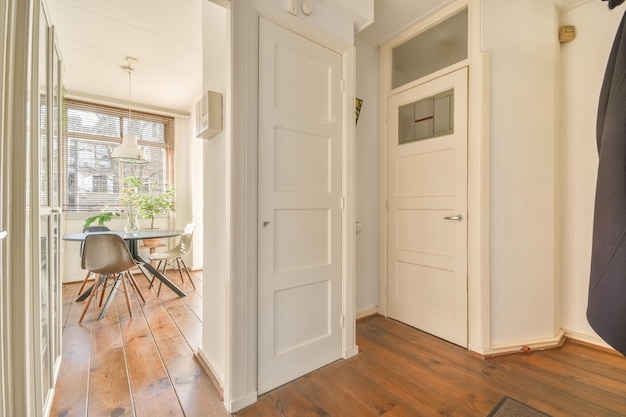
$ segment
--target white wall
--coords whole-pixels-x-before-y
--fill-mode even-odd
[[[356,237],[356,307],[357,317],[376,312],[376,307],[378,303],[378,178],[379,174],[378,165],[378,113],[379,109],[378,84],[378,49],[357,38],[355,42],[356,48],[356,97],[364,100],[356,130],[356,220],[363,223],[363,229]]]
[[[209,1],[203,1],[203,89],[216,91],[223,95],[224,119],[224,130],[209,140],[202,140],[203,178],[203,192],[204,196],[203,215],[204,232],[203,247],[203,321],[202,344],[199,350],[200,355],[223,387],[227,390],[227,348],[230,336],[228,330],[230,304],[229,300],[231,227],[230,220],[230,191],[231,183],[230,168],[231,126],[229,109],[230,103],[230,14],[228,10]]]
[[[562,326],[577,338],[598,338],[587,322],[586,313],[591,251],[592,226],[598,161],[595,128],[599,94],[608,57],[619,22],[624,12],[625,6],[609,11],[605,2],[591,1],[561,14],[561,24],[576,26],[577,37],[573,42],[562,45],[561,50],[562,68],[561,72],[562,108],[562,152],[561,177],[562,187],[561,234],[562,272],[561,289],[562,302],[561,306]]]
[[[176,123],[175,163],[175,174],[176,178],[175,187],[176,192],[174,228],[183,230],[187,224],[191,223],[195,225],[193,242],[190,253],[185,259],[188,266],[192,269],[203,269],[203,254],[202,245],[203,228],[202,207],[203,203],[202,148],[202,140],[195,138],[195,108],[189,118],[177,118]],[[170,239],[170,243],[178,243],[178,238]],[[198,92],[198,101],[202,92]]]
[[[519,342],[530,342],[554,338],[560,326],[558,312],[556,227],[557,223],[557,130],[558,126],[557,73],[559,69],[557,30],[559,14],[552,2],[537,0],[513,1],[485,0],[481,3],[483,8],[482,49],[491,55],[491,181],[490,265],[491,275],[491,346],[513,346]]]

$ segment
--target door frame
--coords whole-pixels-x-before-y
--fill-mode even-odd
[[[227,320],[226,357],[226,370],[224,380],[224,402],[229,411],[236,411],[257,401],[257,300],[258,286],[257,254],[258,208],[257,201],[258,145],[258,21],[261,16],[295,33],[336,52],[342,56],[342,76],[345,86],[342,98],[342,185],[345,204],[342,216],[342,312],[345,324],[342,330],[342,357],[348,358],[357,354],[356,336],[355,288],[355,149],[354,101],[355,97],[355,49],[353,44],[326,33],[307,21],[293,16],[263,0],[231,1],[232,25],[238,30],[232,30],[233,39],[232,52],[232,112],[238,116],[238,122],[232,124],[232,141],[230,145],[231,217],[231,284],[227,294],[227,308],[230,314]]]
[[[38,181],[33,182],[30,178],[38,178],[32,170],[33,158],[31,146],[34,134],[38,130],[32,128],[32,114],[30,120],[28,108],[32,105],[33,93],[33,41],[35,31],[35,15],[40,9],[40,0],[6,0],[2,12],[6,25],[4,29],[6,56],[2,81],[3,123],[0,141],[3,173],[3,190],[5,194],[0,212],[3,224],[9,234],[2,246],[4,261],[2,275],[22,278],[1,281],[0,306],[4,320],[3,329],[4,355],[3,359],[5,408],[7,415],[36,415],[35,380],[32,374],[34,355],[31,331],[32,327],[32,303],[31,292],[34,279],[30,252],[35,234],[32,228],[35,201],[28,201],[27,193],[38,195]]]
[[[468,211],[467,222],[468,246],[468,349],[483,355],[490,353],[491,347],[490,337],[489,268],[489,187],[490,183],[489,144],[489,55],[480,51],[480,0],[458,0],[404,31],[380,47],[379,52],[379,95],[380,99],[379,150],[379,299],[378,313],[387,316],[388,263],[387,255],[388,237],[388,220],[387,211],[388,189],[387,135],[388,98],[402,91],[427,82],[463,67],[469,68],[468,90]],[[392,49],[398,45],[435,25],[466,7],[468,8],[468,59],[455,64],[392,90],[391,73]]]

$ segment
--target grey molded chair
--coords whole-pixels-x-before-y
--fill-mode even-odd
[[[190,273],[189,269],[183,259],[184,256],[188,254],[192,244],[193,232],[195,228],[195,224],[188,224],[185,228],[183,233],[177,246],[169,250],[152,254],[148,257],[152,261],[158,261],[156,269],[161,271],[165,276],[168,266],[173,267],[175,262],[181,278],[182,284],[184,282],[182,271],[183,267],[195,291],[196,288]],[[160,282],[157,296],[160,294],[161,284]]]
[[[133,258],[124,240],[118,234],[98,234],[85,237],[81,267],[100,276],[95,282],[78,323],[81,323],[96,293],[101,290],[103,296],[108,276],[115,276],[114,286],[117,287],[121,281],[125,295],[126,301],[130,316],[133,317],[130,302],[127,281],[134,290],[139,298],[145,303],[145,299],[138,285],[129,270],[138,265]]]
[[[101,225],[97,225],[95,226],[88,226],[83,228],[83,233],[94,232],[102,232],[111,230],[107,226]],[[78,292],[79,295],[82,294],[84,288],[91,274],[91,271],[88,271]],[[81,241],[80,246],[80,255],[82,259],[84,246],[84,241]]]

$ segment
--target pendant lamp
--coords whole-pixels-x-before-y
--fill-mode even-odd
[[[144,164],[148,162],[148,160],[145,154],[138,145],[138,138],[136,135],[128,133],[124,133],[121,145],[111,154],[110,158],[121,162],[137,164]],[[129,64],[121,68],[128,73],[129,85],[129,102],[128,106],[129,110],[128,123],[130,130],[130,123],[132,119],[131,102],[131,76],[134,71],[132,64],[137,62],[137,59],[130,57],[125,57]]]

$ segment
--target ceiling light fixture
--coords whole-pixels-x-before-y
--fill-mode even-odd
[[[124,133],[121,145],[112,153],[110,158],[122,162],[137,164],[144,164],[148,162],[148,160],[145,154],[138,145],[138,138],[136,135],[129,133]],[[132,65],[137,63],[138,59],[130,57],[125,57],[129,65],[121,66],[122,69],[128,73],[129,85],[129,95],[128,106],[129,114],[127,124],[127,131],[130,131],[132,118],[131,91],[131,77],[134,70]]]

